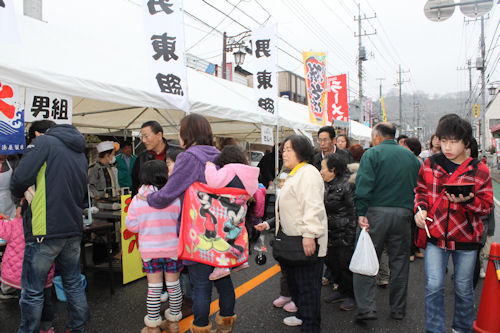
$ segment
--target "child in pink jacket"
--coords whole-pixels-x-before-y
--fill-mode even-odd
[[[20,207],[15,218],[10,220],[2,214],[0,214],[0,238],[7,240],[6,250],[2,258],[2,267],[0,280],[3,292],[8,286],[17,290],[19,295],[22,288],[21,281],[21,277],[25,245],[23,222],[20,216]],[[54,332],[52,325],[54,314],[52,302],[52,296],[51,289],[54,276],[54,265],[49,272],[44,291],[44,303],[40,325],[40,332]]]
[[[206,162],[205,175],[207,185],[213,188],[218,188],[229,187],[245,189],[250,196],[254,195],[258,189],[258,178],[260,170],[257,167],[249,166],[244,153],[238,146],[231,145],[223,148],[219,156],[215,162],[221,168],[217,170],[216,165],[210,162]],[[210,280],[216,280],[224,277],[230,274],[230,269],[216,267],[209,277]],[[248,262],[236,267],[235,271],[243,269],[248,267]]]
[[[140,175],[140,181],[142,185],[139,189],[138,193],[131,201],[125,223],[128,230],[139,234],[139,250],[143,263],[143,270],[147,276],[148,283],[147,306],[147,314],[144,319],[146,326],[141,332],[145,333],[160,332],[160,328],[169,332],[179,332],[179,322],[182,318],[181,308],[182,304],[182,291],[179,279],[180,273],[183,267],[182,261],[177,260],[177,249],[178,245],[177,224],[181,209],[180,200],[176,199],[167,207],[160,209],[152,208],[144,198],[149,194],[157,191],[167,183],[168,168],[165,162],[157,160],[151,160],[141,166]],[[163,277],[165,277],[167,287],[169,307],[165,312],[166,321],[162,322],[160,313],[161,295],[163,287]]]

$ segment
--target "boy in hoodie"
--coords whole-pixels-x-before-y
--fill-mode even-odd
[[[215,188],[232,187],[245,189],[251,197],[254,195],[258,188],[259,168],[255,167],[249,166],[246,158],[242,150],[238,146],[232,145],[224,147],[215,163],[221,168],[217,171],[216,164],[209,162],[206,163],[205,176],[208,186]],[[241,226],[234,227],[230,225],[229,221],[224,225],[224,229],[227,233],[227,237],[233,239],[239,236],[244,225],[244,221],[239,221]],[[216,267],[209,277],[210,280],[217,280],[230,274],[230,269]],[[235,269],[235,271],[248,268],[248,261]],[[243,212],[241,219],[244,220],[245,212]]]
[[[23,287],[20,300],[21,314],[21,324],[18,332],[33,332],[40,326],[40,316],[43,306],[43,292],[49,270],[55,261],[63,278],[63,284],[67,295],[70,318],[67,328],[73,332],[84,332],[85,324],[89,318],[89,311],[84,288],[81,280],[80,263],[80,248],[83,225],[82,211],[87,201],[87,161],[84,154],[85,140],[82,134],[72,125],[58,125],[45,119],[44,124],[50,123],[45,133],[38,130],[40,122],[34,122],[29,130],[35,138],[28,146],[11,181],[11,193],[18,198],[22,198],[29,187],[35,184],[36,191],[30,207],[24,216],[25,249],[21,281]]]
[[[415,200],[415,221],[418,228],[427,228],[430,235],[427,242],[425,254],[426,288],[425,300],[426,332],[442,332],[446,331],[444,293],[445,273],[449,257],[453,258],[454,274],[455,308],[452,327],[454,332],[471,332],[475,315],[473,283],[474,268],[483,229],[481,217],[489,213],[493,205],[492,184],[489,169],[476,159],[468,158],[466,150],[470,146],[472,138],[472,129],[470,124],[456,115],[446,115],[439,121],[436,134],[440,141],[442,152],[425,159],[418,175]],[[447,192],[445,184],[460,184],[470,183],[474,186],[470,194],[455,196]]]

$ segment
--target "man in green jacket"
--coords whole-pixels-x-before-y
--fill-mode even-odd
[[[132,172],[133,166],[136,160],[136,156],[132,154],[132,144],[127,141],[122,144],[121,149],[121,153],[116,158],[116,165],[118,172],[118,181],[121,188],[126,187],[132,190]]]
[[[370,235],[378,255],[379,260],[385,245],[388,251],[391,273],[390,294],[391,318],[398,320],[404,319],[406,309],[409,268],[411,222],[413,224],[413,211],[414,189],[416,185],[420,163],[411,151],[398,145],[394,139],[396,130],[390,123],[379,123],[372,129],[372,142],[374,147],[368,150],[362,157],[356,179],[355,203],[358,216],[358,223],[360,228],[366,228]],[[354,292],[358,309],[357,321],[377,319],[375,299],[376,281],[375,276],[369,276],[354,274],[353,279]]]

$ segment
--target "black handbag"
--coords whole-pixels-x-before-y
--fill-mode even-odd
[[[319,248],[317,240],[315,238],[316,248],[315,253],[310,256],[306,256],[304,252],[302,240],[303,240],[303,236],[288,236],[280,230],[279,230],[274,240],[270,241],[273,248],[273,256],[281,265],[290,266],[303,266],[312,264],[318,261],[318,254]]]

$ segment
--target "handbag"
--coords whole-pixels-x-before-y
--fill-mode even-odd
[[[426,247],[428,238],[425,229],[418,228],[417,232],[415,236],[415,240],[414,243],[417,248],[425,249]],[[447,182],[451,183],[455,182],[459,175],[463,172],[473,158],[469,158],[461,164],[450,177]],[[434,214],[443,198],[445,192],[445,188],[444,188],[435,202],[427,215],[429,218],[433,218]],[[425,223],[427,224],[427,219]]]
[[[302,266],[309,265],[318,261],[318,254],[319,248],[317,240],[315,238],[316,250],[311,256],[306,256],[304,251],[302,242],[303,238],[302,236],[288,236],[280,229],[275,237],[275,239],[271,241],[271,245],[273,248],[273,256],[281,265],[290,266]]]

